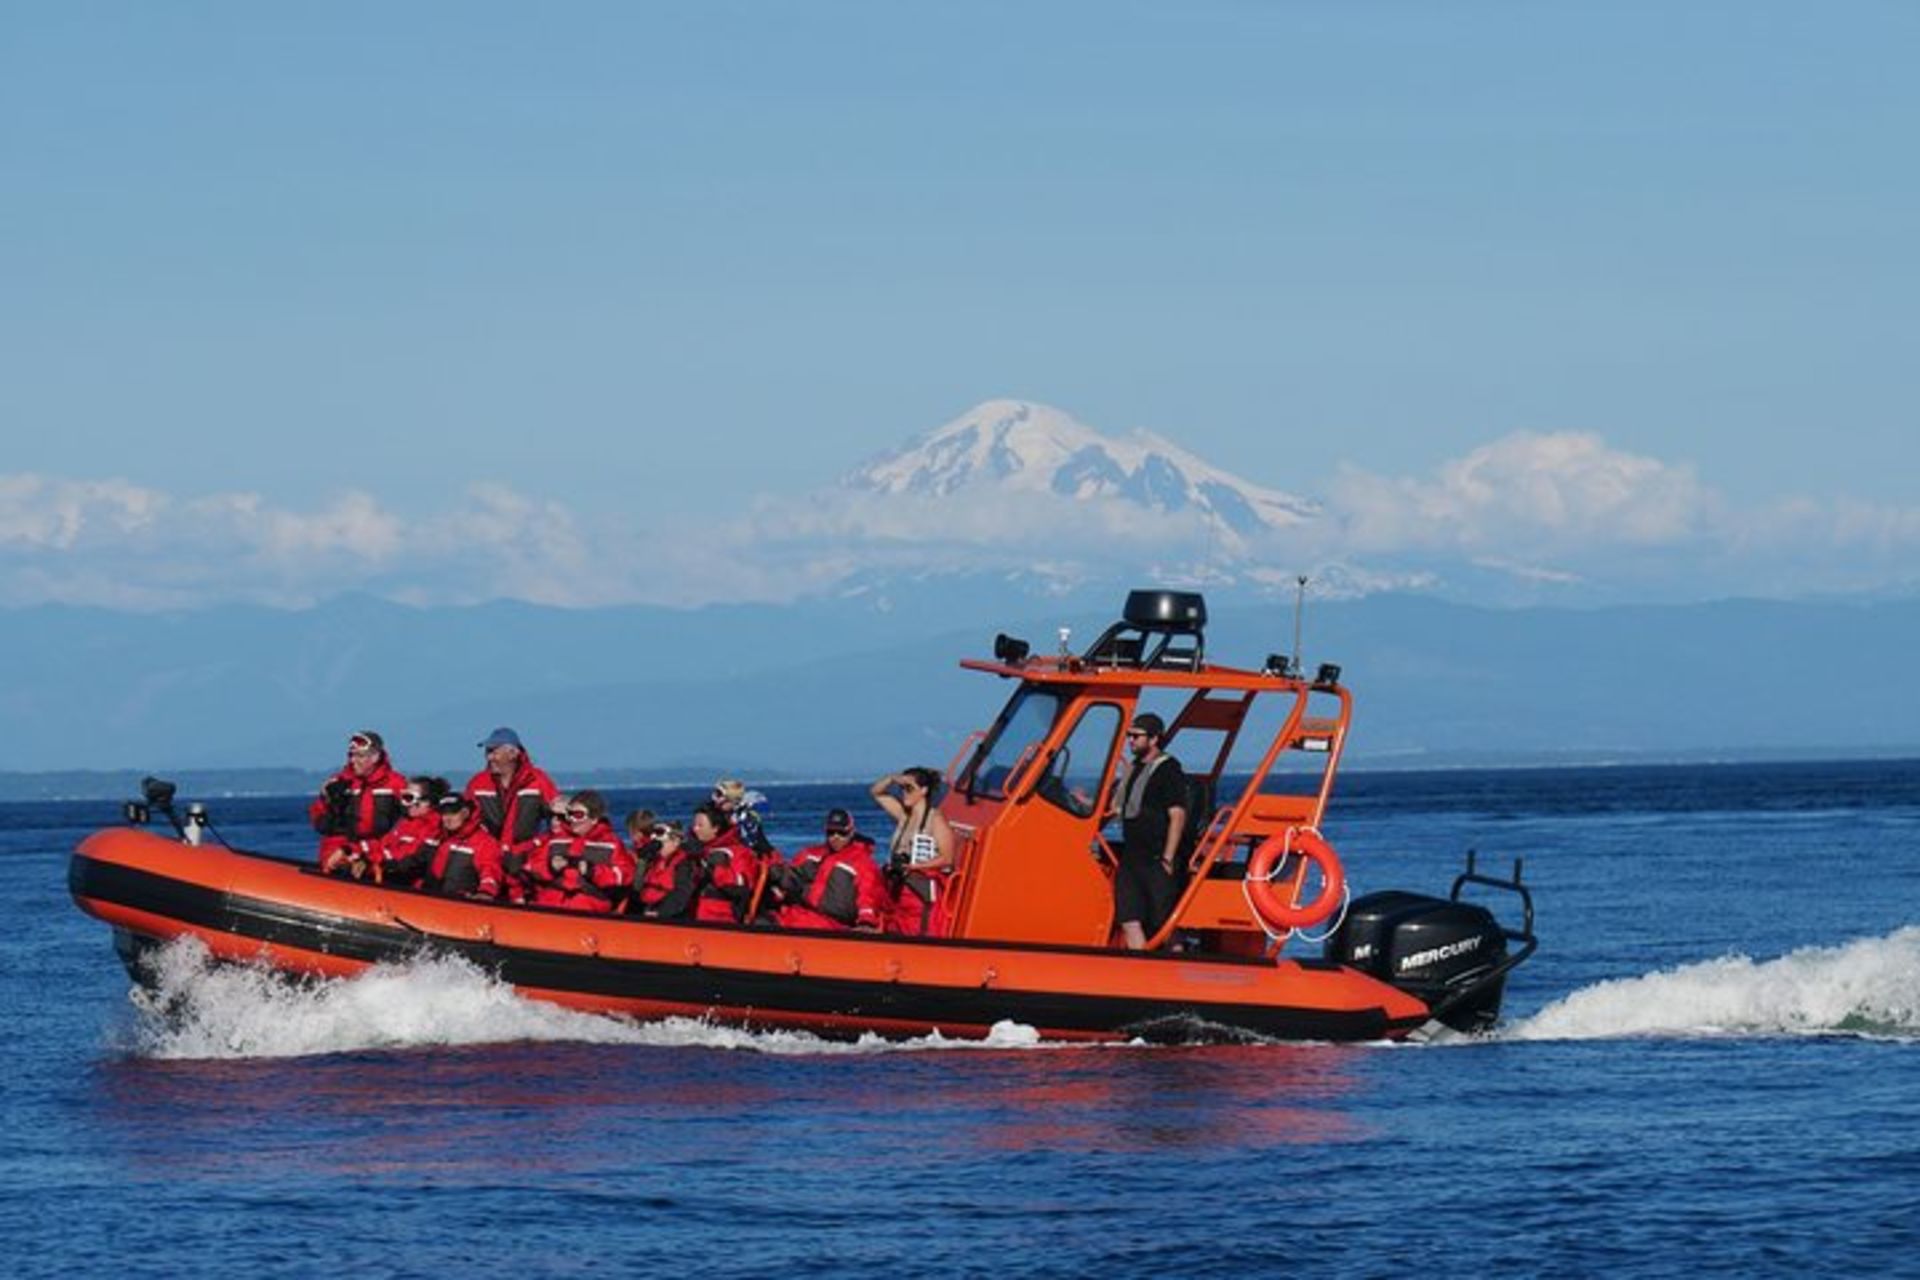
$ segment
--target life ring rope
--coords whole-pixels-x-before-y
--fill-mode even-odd
[[[1334,935],[1343,923],[1351,902],[1352,895],[1350,882],[1345,882],[1343,886],[1342,900],[1338,908],[1329,919],[1326,929],[1318,935],[1310,934],[1300,927],[1290,931],[1298,940],[1309,945],[1321,945]]]
[[[1242,887],[1248,907],[1270,939],[1279,940],[1337,914],[1343,919],[1349,898],[1345,877],[1336,852],[1314,826],[1292,826],[1262,842],[1250,856]],[[1290,856],[1297,854],[1320,868],[1322,886],[1317,896],[1305,904],[1296,904],[1275,891],[1274,877]]]

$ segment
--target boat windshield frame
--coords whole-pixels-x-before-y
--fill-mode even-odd
[[[1002,801],[1009,796],[1065,710],[1073,703],[1073,690],[1025,682],[1017,686],[954,780],[951,786],[971,803],[983,800]],[[1027,712],[1041,707],[1044,721]],[[1010,730],[1018,730],[1017,747],[1011,740]]]

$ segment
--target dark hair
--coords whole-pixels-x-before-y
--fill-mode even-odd
[[[651,838],[651,829],[657,821],[656,815],[649,807],[630,812],[625,818],[624,828],[630,838],[640,836]]]
[[[695,817],[705,814],[711,822],[716,832],[724,832],[733,825],[731,815],[717,804],[707,802],[697,807],[694,812]]]
[[[1166,734],[1166,726],[1164,720],[1156,713],[1148,712],[1137,715],[1132,722],[1132,728],[1145,733],[1157,743],[1165,742]]]
[[[430,775],[412,777],[409,781],[418,794],[430,805],[434,805],[451,790],[451,786],[445,778]]]
[[[607,807],[603,796],[596,790],[589,789],[573,793],[569,799],[569,805],[577,805],[586,809],[592,820],[597,821],[606,815]]]
[[[904,775],[910,778],[926,792],[930,804],[939,798],[939,789],[942,777],[940,771],[924,766],[914,766],[901,771]]]

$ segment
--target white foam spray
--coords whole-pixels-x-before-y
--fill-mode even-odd
[[[1920,1035],[1920,927],[1908,926],[1882,937],[1862,939],[1831,947],[1809,947],[1763,962],[1738,954],[1628,979],[1611,980],[1578,990],[1499,1033],[1506,1040],[1578,1040],[1617,1037],[1687,1037],[1717,1035],[1801,1035],[1846,1034],[1912,1038]]]
[[[377,1050],[543,1041],[718,1049],[789,1055],[819,1055],[1081,1047],[1045,1042],[1032,1027],[1003,1021],[983,1040],[950,1039],[937,1034],[899,1042],[868,1035],[849,1043],[793,1031],[748,1031],[681,1017],[644,1023],[574,1011],[528,998],[464,959],[428,956],[397,965],[377,965],[353,979],[300,983],[261,967],[217,963],[197,940],[183,937],[153,954],[157,986],[132,993],[139,1014],[128,1049],[141,1056],[165,1059],[235,1059],[307,1056]],[[1886,936],[1797,951],[1765,962],[1737,955],[1582,988],[1495,1034],[1507,1041],[1699,1036],[1845,1034],[1920,1039],[1920,926],[1908,926]]]
[[[129,1048],[139,1056],[166,1059],[224,1059],[309,1056],[370,1050],[535,1041],[701,1047],[785,1054],[835,1054],[964,1049],[1029,1049],[1043,1045],[1034,1029],[1010,1021],[997,1024],[985,1040],[952,1040],[936,1034],[899,1043],[868,1036],[852,1042],[830,1041],[803,1032],[742,1030],[681,1017],[646,1023],[578,1012],[527,997],[472,964],[455,957],[422,957],[399,965],[377,965],[352,979],[298,982],[261,967],[217,963],[199,940],[181,937],[158,950],[151,959],[158,980],[153,990],[136,989],[131,997],[139,1015]]]

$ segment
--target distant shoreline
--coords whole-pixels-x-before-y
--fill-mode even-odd
[[[1738,767],[1742,766],[1920,761],[1920,745],[1883,748],[1783,748],[1771,750],[1644,752],[1588,750],[1559,753],[1395,753],[1371,756],[1349,755],[1341,765],[1346,774],[1441,774],[1474,771],[1538,771],[1564,769]],[[612,789],[679,789],[705,787],[722,775],[742,776],[761,789],[864,784],[883,770],[879,766],[869,771],[806,775],[790,771],[677,765],[669,768],[608,768],[554,772],[561,786]],[[138,797],[146,770],[0,771],[0,802],[126,800]],[[285,768],[185,769],[160,774],[179,785],[181,795],[213,799],[314,794],[332,771]],[[456,770],[440,774],[457,783],[472,771]]]

